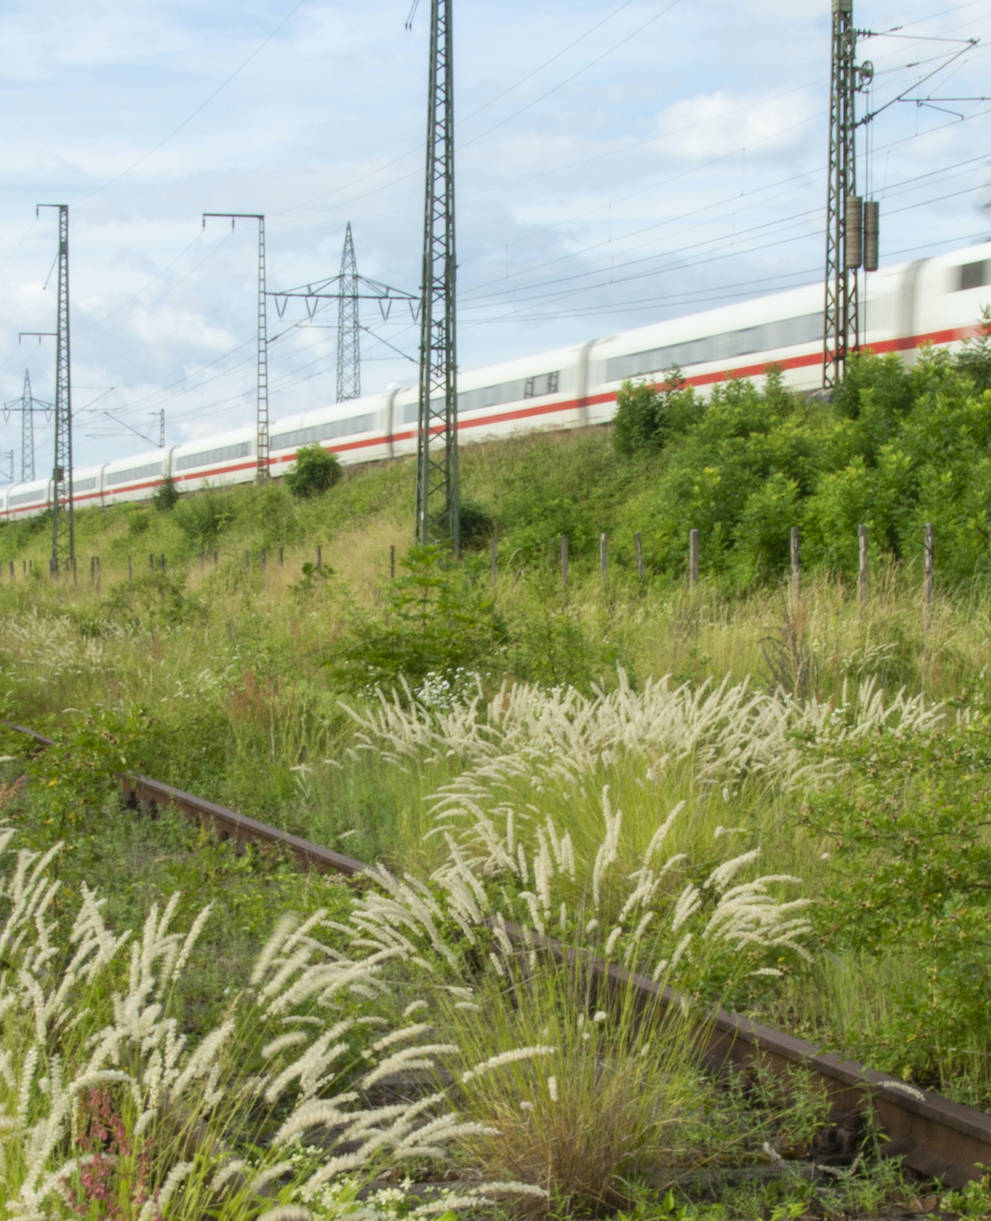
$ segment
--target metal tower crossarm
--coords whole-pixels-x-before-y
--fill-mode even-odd
[[[237,219],[253,220],[258,222],[258,287],[257,310],[257,379],[256,412],[256,476],[259,481],[269,478],[270,431],[269,425],[268,376],[267,300],[266,283],[265,214],[219,212],[204,212],[201,217],[204,229],[208,218],[230,219],[233,230]]]

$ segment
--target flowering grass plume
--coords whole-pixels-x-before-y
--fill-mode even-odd
[[[0,827],[0,1206],[5,1216],[25,1221],[79,1215],[135,1221],[212,1218],[371,1216],[358,1196],[332,1204],[341,1181],[368,1185],[381,1170],[450,1157],[450,1149],[485,1126],[454,1114],[439,1090],[397,1100],[381,1093],[388,1077],[413,1070],[432,1072],[455,1049],[421,1019],[418,1005],[386,1029],[374,1003],[388,991],[389,952],[351,958],[338,955],[321,936],[321,917],[280,920],[220,1025],[193,1041],[171,1008],[174,986],[191,959],[210,910],[204,908],[186,931],[174,928],[176,900],[151,909],[139,933],[115,932],[104,922],[101,901],[86,888],[69,926],[59,924],[52,905],[59,888],[50,871],[58,849],[42,854],[13,850],[13,831]],[[475,1200],[505,1197],[511,1186],[477,1182],[467,1193]],[[321,1158],[293,1162],[291,1154],[315,1134],[321,1138]]]

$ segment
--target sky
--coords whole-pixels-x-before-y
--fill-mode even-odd
[[[258,224],[201,218],[204,211],[265,214],[267,288],[274,293],[337,276],[349,221],[361,275],[418,294],[422,247],[430,3],[391,0],[6,0],[0,6],[0,122],[6,147],[0,165],[0,444],[0,481],[22,478],[22,401],[26,371],[37,400],[54,400],[55,343],[19,335],[56,330],[58,213],[37,203],[69,205],[71,363],[74,465],[76,469],[157,446],[162,416],[169,445],[254,422],[256,394]],[[831,8],[829,0],[500,0],[453,0],[459,367],[466,370],[823,279]],[[882,266],[970,245],[991,237],[991,10],[985,0],[854,0],[858,60],[874,64],[873,82],[858,98],[858,116],[878,112],[858,130],[858,188],[880,202]],[[336,302],[326,302],[309,326],[301,300],[268,312],[269,415],[275,419],[332,402],[336,396]],[[365,301],[362,313],[362,393],[415,383],[418,327],[403,303],[384,320],[375,301]],[[51,468],[52,422],[40,407],[33,417],[36,474]]]

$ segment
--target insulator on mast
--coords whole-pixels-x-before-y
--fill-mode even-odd
[[[871,200],[864,202],[863,223],[863,263],[865,271],[872,272],[878,270],[879,262],[879,202]]]
[[[862,197],[855,195],[846,195],[844,205],[844,267],[849,270],[857,270],[863,262],[863,214],[864,210]]]

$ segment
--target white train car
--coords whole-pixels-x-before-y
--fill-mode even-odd
[[[811,391],[820,386],[823,349],[823,288],[820,283],[459,374],[459,435],[466,441],[501,437],[527,431],[606,423],[614,416],[617,390],[626,379],[659,380],[676,365],[689,383],[701,388],[731,378],[764,376],[772,363],[781,367],[788,386]],[[896,351],[910,362],[923,344],[957,345],[978,331],[981,308],[991,302],[991,247],[989,243],[884,269],[865,278],[861,301],[864,346],[880,353]],[[254,480],[257,470],[256,429],[252,425],[176,447],[157,450],[74,472],[74,502],[78,507],[149,498],[169,475],[183,491]],[[418,389],[413,385],[271,422],[269,468],[276,477],[286,472],[302,445],[317,443],[338,454],[343,463],[370,462],[417,451]],[[51,481],[41,480],[0,489],[0,516],[13,521],[45,511],[52,503]]]
[[[281,476],[296,458],[299,447],[317,443],[335,453],[343,464],[382,460],[393,455],[390,437],[392,401],[396,392],[392,390],[383,394],[352,400],[278,420],[270,426],[269,445],[269,469],[272,476]]]
[[[879,349],[916,351],[924,343],[954,345],[978,332],[982,308],[991,303],[991,241],[981,245],[915,262],[905,267],[898,293],[902,311],[890,329],[897,338],[895,343],[885,343],[884,338],[876,345]],[[906,336],[912,341],[908,346],[905,342]]]
[[[786,383],[799,390],[812,390],[821,383],[823,316],[823,291],[821,286],[812,286],[636,329],[596,342],[592,352],[589,415],[591,423],[604,423],[614,415],[616,393],[625,379],[661,381],[665,373],[677,365],[689,384],[702,387],[731,378],[763,376],[772,362],[784,369]]]
[[[96,503],[107,505],[123,502],[149,500],[170,472],[171,449],[166,448],[109,462],[102,467],[102,485],[100,498]],[[95,503],[88,499],[81,501],[78,488],[74,483],[74,505],[79,506]]]
[[[42,513],[52,505],[52,481],[43,479],[9,486],[6,493],[6,503],[5,518],[9,520],[19,520]]]
[[[581,426],[586,423],[587,363],[585,357],[589,344],[570,346],[516,360],[465,372],[458,377],[458,414],[459,436],[466,440],[485,440],[528,431]],[[393,411],[392,451],[396,455],[416,452],[419,408],[417,387],[408,387],[396,393]]]
[[[198,490],[206,486],[220,486],[251,481],[255,476],[257,467],[256,450],[257,439],[255,425],[242,427],[223,434],[186,443],[167,451],[158,451],[164,458],[163,477],[170,474],[181,491]]]

